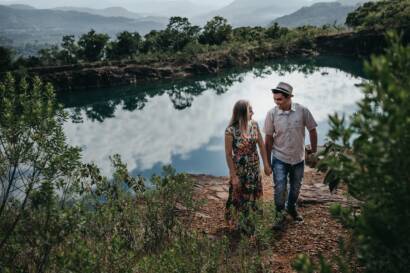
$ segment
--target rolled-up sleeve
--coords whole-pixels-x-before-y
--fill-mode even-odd
[[[310,131],[318,126],[313,116],[310,111],[306,108],[304,108],[304,120],[306,128]]]
[[[266,116],[264,125],[264,129],[263,130],[266,135],[273,135],[274,131],[274,126],[272,118],[272,113],[273,112],[269,111]]]

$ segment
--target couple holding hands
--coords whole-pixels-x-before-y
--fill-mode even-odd
[[[317,124],[309,110],[300,104],[292,102],[293,89],[290,84],[280,82],[276,88],[272,89],[273,97],[276,106],[269,111],[266,116],[264,126],[265,139],[264,140],[256,121],[252,120],[253,111],[249,101],[241,100],[234,105],[232,117],[225,132],[225,153],[230,175],[229,196],[226,205],[226,220],[232,225],[233,221],[231,212],[234,210],[246,214],[250,208],[256,209],[256,202],[263,194],[260,169],[260,164],[257,146],[263,161],[264,171],[267,176],[273,174],[274,198],[277,219],[273,227],[277,229],[283,229],[285,210],[296,221],[303,221],[302,216],[298,213],[296,205],[302,183],[304,171],[305,145],[305,127],[309,133],[311,148],[310,153],[315,153],[317,149]],[[289,182],[289,191],[286,189]]]

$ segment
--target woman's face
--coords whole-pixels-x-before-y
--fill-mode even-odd
[[[253,110],[251,105],[248,105],[248,120],[251,120],[253,115]]]

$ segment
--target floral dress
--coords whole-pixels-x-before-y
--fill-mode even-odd
[[[226,135],[231,135],[233,139],[232,145],[233,153],[232,157],[237,175],[239,179],[239,197],[237,201],[233,197],[233,188],[230,180],[229,195],[226,205],[226,217],[228,220],[231,216],[231,211],[234,206],[239,212],[247,212],[249,205],[255,208],[255,201],[262,196],[262,189],[259,158],[257,150],[257,144],[259,136],[259,130],[257,122],[251,120],[248,129],[247,136],[242,135],[239,127],[234,125],[227,128],[225,132]]]

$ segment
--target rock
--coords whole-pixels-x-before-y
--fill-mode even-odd
[[[216,195],[219,199],[226,200],[227,200],[229,195],[228,192],[217,192]]]

